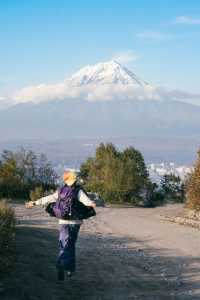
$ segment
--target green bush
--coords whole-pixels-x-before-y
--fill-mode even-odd
[[[183,182],[182,182],[180,177],[173,174],[167,174],[165,175],[164,175],[161,181],[161,190],[163,194],[164,198],[165,201],[174,203],[182,203],[185,201],[184,184]]]
[[[85,188],[92,192],[97,192],[106,202],[121,203],[126,203],[137,204],[143,201],[143,196],[146,192],[150,183],[150,180],[142,154],[131,146],[123,151],[118,151],[113,144],[103,144],[102,142],[96,150],[96,154],[94,158],[90,158],[81,166],[80,175],[81,179],[85,182]]]
[[[2,200],[0,202],[0,276],[4,275],[11,267],[12,266],[14,262],[15,246],[15,218],[13,209],[8,205],[6,201]]]
[[[40,186],[38,187],[35,188],[35,189],[30,192],[30,199],[31,201],[35,201],[44,196],[43,188]]]

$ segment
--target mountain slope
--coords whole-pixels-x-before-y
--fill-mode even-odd
[[[82,101],[81,99],[69,100],[64,101],[52,101],[47,103],[33,104],[22,104],[0,112],[0,134],[2,139],[23,138],[42,138],[105,137],[142,136],[200,136],[200,107],[188,104],[173,101],[157,102],[123,101],[115,101],[115,106],[112,102],[106,101],[90,103]]]
[[[40,85],[34,89],[25,89],[23,94],[26,103],[22,103],[0,111],[0,129],[1,139],[26,138],[57,138],[90,137],[116,137],[139,136],[200,136],[200,106],[197,106],[177,101],[172,101],[167,97],[161,97],[155,88],[141,80],[133,73],[115,61],[111,61],[91,66],[85,67],[73,75],[62,84],[52,85]],[[33,94],[40,101],[34,101],[34,98],[25,98]]]

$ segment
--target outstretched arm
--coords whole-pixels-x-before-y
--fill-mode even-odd
[[[25,204],[26,208],[31,208],[36,205],[45,205],[49,203],[54,202],[57,200],[58,196],[58,192],[56,190],[56,192],[52,194],[41,198],[35,201],[30,201],[26,203]]]

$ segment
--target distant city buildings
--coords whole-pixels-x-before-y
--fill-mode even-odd
[[[151,180],[159,184],[162,177],[165,175],[173,174],[180,177],[182,181],[183,180],[184,180],[188,174],[190,174],[193,168],[190,166],[183,165],[179,166],[175,164],[177,163],[172,162],[168,163],[163,162],[159,163],[151,163],[147,165],[147,167]]]

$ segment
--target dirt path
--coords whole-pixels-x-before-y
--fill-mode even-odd
[[[161,222],[158,216],[165,208],[154,209],[124,208],[99,208],[97,217],[88,221],[82,226],[79,240],[77,246],[77,271],[75,275],[63,283],[57,283],[56,278],[55,262],[57,251],[57,232],[58,226],[56,220],[47,216],[39,207],[31,210],[25,210],[23,206],[18,204],[15,208],[17,217],[20,222],[17,229],[17,254],[18,258],[15,268],[10,276],[6,278],[0,293],[0,300],[84,300],[107,300],[146,299],[150,300],[175,299],[200,299],[199,269],[200,265],[200,246],[199,231],[174,224]]]

